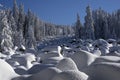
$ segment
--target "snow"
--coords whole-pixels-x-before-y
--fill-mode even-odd
[[[45,69],[36,74],[31,75],[33,76],[28,77],[28,80],[52,80],[53,77],[57,74],[61,72],[62,71],[54,67],[50,67],[50,68]]]
[[[78,71],[70,70],[68,71],[64,71],[56,75],[52,80],[88,80],[88,75],[85,74],[85,73]]]
[[[92,54],[92,53],[82,50],[79,50],[81,51],[74,53],[76,54],[71,55],[71,57],[76,64],[79,70],[83,69],[83,68],[87,67],[94,62],[94,61],[97,57],[97,56]]]
[[[120,74],[119,67],[120,69],[120,63],[119,65],[120,59],[119,46],[116,42],[116,41],[110,39],[109,41],[101,39],[95,40],[87,40],[75,39],[72,37],[68,37],[70,38],[60,38],[54,39],[49,42],[49,41],[42,42],[40,43],[44,43],[37,48],[41,48],[40,49],[32,48],[26,48],[26,47],[22,45],[18,47],[8,48],[10,47],[4,47],[4,52],[3,50],[0,54],[0,62],[0,80],[47,80],[94,80],[119,80],[120,78],[118,74]],[[7,78],[2,77],[1,75],[5,75],[6,77]],[[113,43],[110,42],[114,41],[113,42]],[[75,42],[70,42],[73,41]],[[3,71],[4,69],[4,73]]]
[[[120,78],[119,73],[120,75],[120,63],[106,62],[103,62],[99,63],[93,64],[86,70],[86,74],[88,74],[91,80],[119,80]]]
[[[6,62],[5,61],[0,59],[0,80],[9,80],[20,75],[16,74],[12,67]]]
[[[77,66],[74,61],[70,58],[65,58],[61,60],[56,66],[57,68],[63,71],[72,70],[78,70]]]

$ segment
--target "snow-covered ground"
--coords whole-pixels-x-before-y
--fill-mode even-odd
[[[39,43],[36,49],[31,48],[27,49],[23,46],[22,46],[18,48],[10,49],[0,53],[0,80],[120,80],[120,75],[119,77],[120,71],[120,45],[116,42],[118,41],[113,39],[105,40],[101,39],[92,41],[93,40],[86,40],[76,39],[73,37],[59,37],[55,38],[45,39]]]

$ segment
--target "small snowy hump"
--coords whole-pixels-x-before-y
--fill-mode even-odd
[[[99,63],[93,64],[88,68],[87,73],[88,74],[90,79],[93,80],[120,80],[120,63],[106,62],[103,62]]]
[[[76,64],[79,70],[80,70],[88,66],[92,63],[93,63],[97,56],[89,52],[82,50],[79,51],[74,54],[70,56]]]
[[[14,71],[12,67],[6,62],[5,61],[0,59],[0,80],[9,80],[14,77],[18,76]]]
[[[74,71],[70,70],[72,71],[65,71],[60,73],[55,76],[52,80],[88,80],[88,75],[85,74],[85,73],[78,71]]]
[[[93,44],[93,46],[97,47],[96,46],[98,47],[101,46],[108,46],[109,44],[106,40],[102,39],[98,39],[100,40],[96,40]]]
[[[50,67],[52,68],[48,68],[44,70],[43,70],[40,72],[36,74],[34,74],[27,79],[29,80],[52,80],[53,77],[57,74],[61,72],[62,71],[54,67]]]
[[[78,70],[78,69],[74,61],[70,58],[65,58],[61,60],[56,66],[58,68],[63,71],[70,70]]]

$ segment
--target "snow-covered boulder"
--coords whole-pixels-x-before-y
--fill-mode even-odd
[[[54,67],[50,67],[52,68],[48,68],[44,70],[43,70],[40,72],[36,74],[34,74],[31,76],[26,79],[28,80],[52,80],[53,77],[57,74],[61,72],[62,71]]]
[[[120,57],[114,56],[101,56],[97,58],[96,59],[94,62],[94,63],[107,62],[120,62]]]
[[[94,55],[101,56],[102,53],[101,52],[99,49],[95,49],[97,50],[93,50],[92,52]]]
[[[32,67],[27,71],[29,74],[33,74],[38,73],[43,70],[50,67],[55,67],[53,65],[47,64],[39,64],[35,65]]]
[[[120,63],[116,63],[106,62],[103,62],[99,63],[93,64],[89,67],[87,68],[89,69],[86,69],[85,73],[89,75],[90,80],[120,80],[120,75],[119,77],[120,71]]]
[[[17,74],[22,75],[28,74],[27,73],[27,69],[23,66],[19,66],[14,69],[14,70]]]
[[[36,61],[35,55],[34,55],[30,53],[25,53],[27,54],[16,55],[12,56],[12,60],[17,61],[20,65],[24,66],[29,69],[30,68],[33,66],[32,62],[35,61]]]
[[[41,53],[43,54],[39,54],[40,60],[43,61],[51,57],[60,57],[58,53]]]
[[[61,60],[56,66],[57,68],[63,71],[70,70],[78,70],[78,69],[74,61],[70,58],[65,58]]]
[[[116,46],[117,45],[117,41],[114,39],[109,39],[106,41],[110,44],[112,45],[110,46]]]
[[[15,67],[20,65],[19,62],[15,61],[11,59],[6,59],[7,64],[8,63],[13,67]]]
[[[83,69],[83,68],[87,67],[92,63],[93,63],[97,56],[89,52],[82,50],[79,51],[70,56],[76,64],[79,70]]]
[[[70,70],[72,71],[68,70],[70,71],[65,71],[60,73],[55,76],[52,80],[88,80],[88,75],[85,74],[85,73],[78,71]]]
[[[56,65],[58,63],[60,63],[58,62],[64,58],[62,57],[51,57],[47,59],[42,62],[44,64],[52,64]]]
[[[95,48],[99,48],[101,51],[102,55],[105,55],[109,53],[109,47],[110,47],[108,42],[106,40],[100,39],[95,41],[94,41],[93,45]]]
[[[35,55],[37,55],[37,51],[33,48],[30,48],[26,49],[25,53],[31,53]]]
[[[110,47],[110,53],[116,52],[115,51],[120,53],[120,46],[112,46],[114,47]]]
[[[18,76],[19,75],[15,73],[13,69],[8,63],[3,60],[0,59],[0,80],[11,80],[13,78]]]
[[[26,50],[25,46],[21,45],[15,50],[17,50],[23,52]]]

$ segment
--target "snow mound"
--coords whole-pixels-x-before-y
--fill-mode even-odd
[[[92,63],[93,63],[97,56],[89,52],[82,50],[81,50],[77,52],[72,55],[71,56],[72,59],[76,64],[79,70],[81,70],[86,67],[90,65]]]
[[[98,39],[100,40],[96,40],[93,44],[93,45],[95,48],[99,48],[101,51],[102,55],[108,54],[109,53],[109,49],[110,45],[109,44],[106,40],[102,39]]]
[[[43,70],[49,67],[55,67],[53,65],[47,64],[39,64],[35,65],[32,67],[27,71],[29,74],[33,74],[38,73]]]
[[[94,62],[94,63],[107,62],[120,62],[120,57],[114,56],[101,56],[97,58],[96,59]]]
[[[70,70],[78,70],[78,69],[74,61],[70,58],[65,58],[61,60],[56,66],[57,68],[63,71]]]
[[[101,56],[101,52],[98,48],[97,50],[92,51],[93,54],[99,56]]]
[[[12,67],[6,62],[5,61],[0,59],[0,80],[10,80],[15,77],[18,76],[14,71]]]
[[[52,53],[54,52],[50,53],[52,52],[48,53],[45,53],[39,54],[41,61],[43,61],[51,57],[60,57],[58,53]]]
[[[43,70],[40,72],[36,74],[31,75],[33,76],[28,77],[28,80],[52,80],[53,77],[57,74],[61,72],[62,71],[54,67],[50,67],[52,68],[48,68],[44,70]]]
[[[12,56],[12,60],[15,61],[17,61],[20,65],[24,66],[29,69],[30,68],[34,65],[30,62],[37,61],[35,60],[36,58],[34,57],[36,56],[30,53],[25,53],[27,54],[17,55]]]
[[[55,76],[52,80],[88,80],[88,75],[87,75],[84,73],[79,71],[75,71],[71,70],[72,71],[65,71],[60,73]]]
[[[17,74],[22,75],[28,74],[27,73],[27,69],[23,66],[19,66],[14,69],[14,70]]]
[[[51,57],[47,59],[42,62],[44,64],[52,64],[56,65],[58,63],[60,63],[58,62],[64,58],[62,57]]]
[[[28,48],[28,50],[27,48],[25,52],[27,53],[31,53],[35,55],[37,55],[37,51],[33,48]]]
[[[86,72],[89,76],[90,80],[120,80],[120,75],[119,77],[120,71],[120,63],[116,63],[106,62],[102,62],[100,63],[92,64],[86,71]]]

